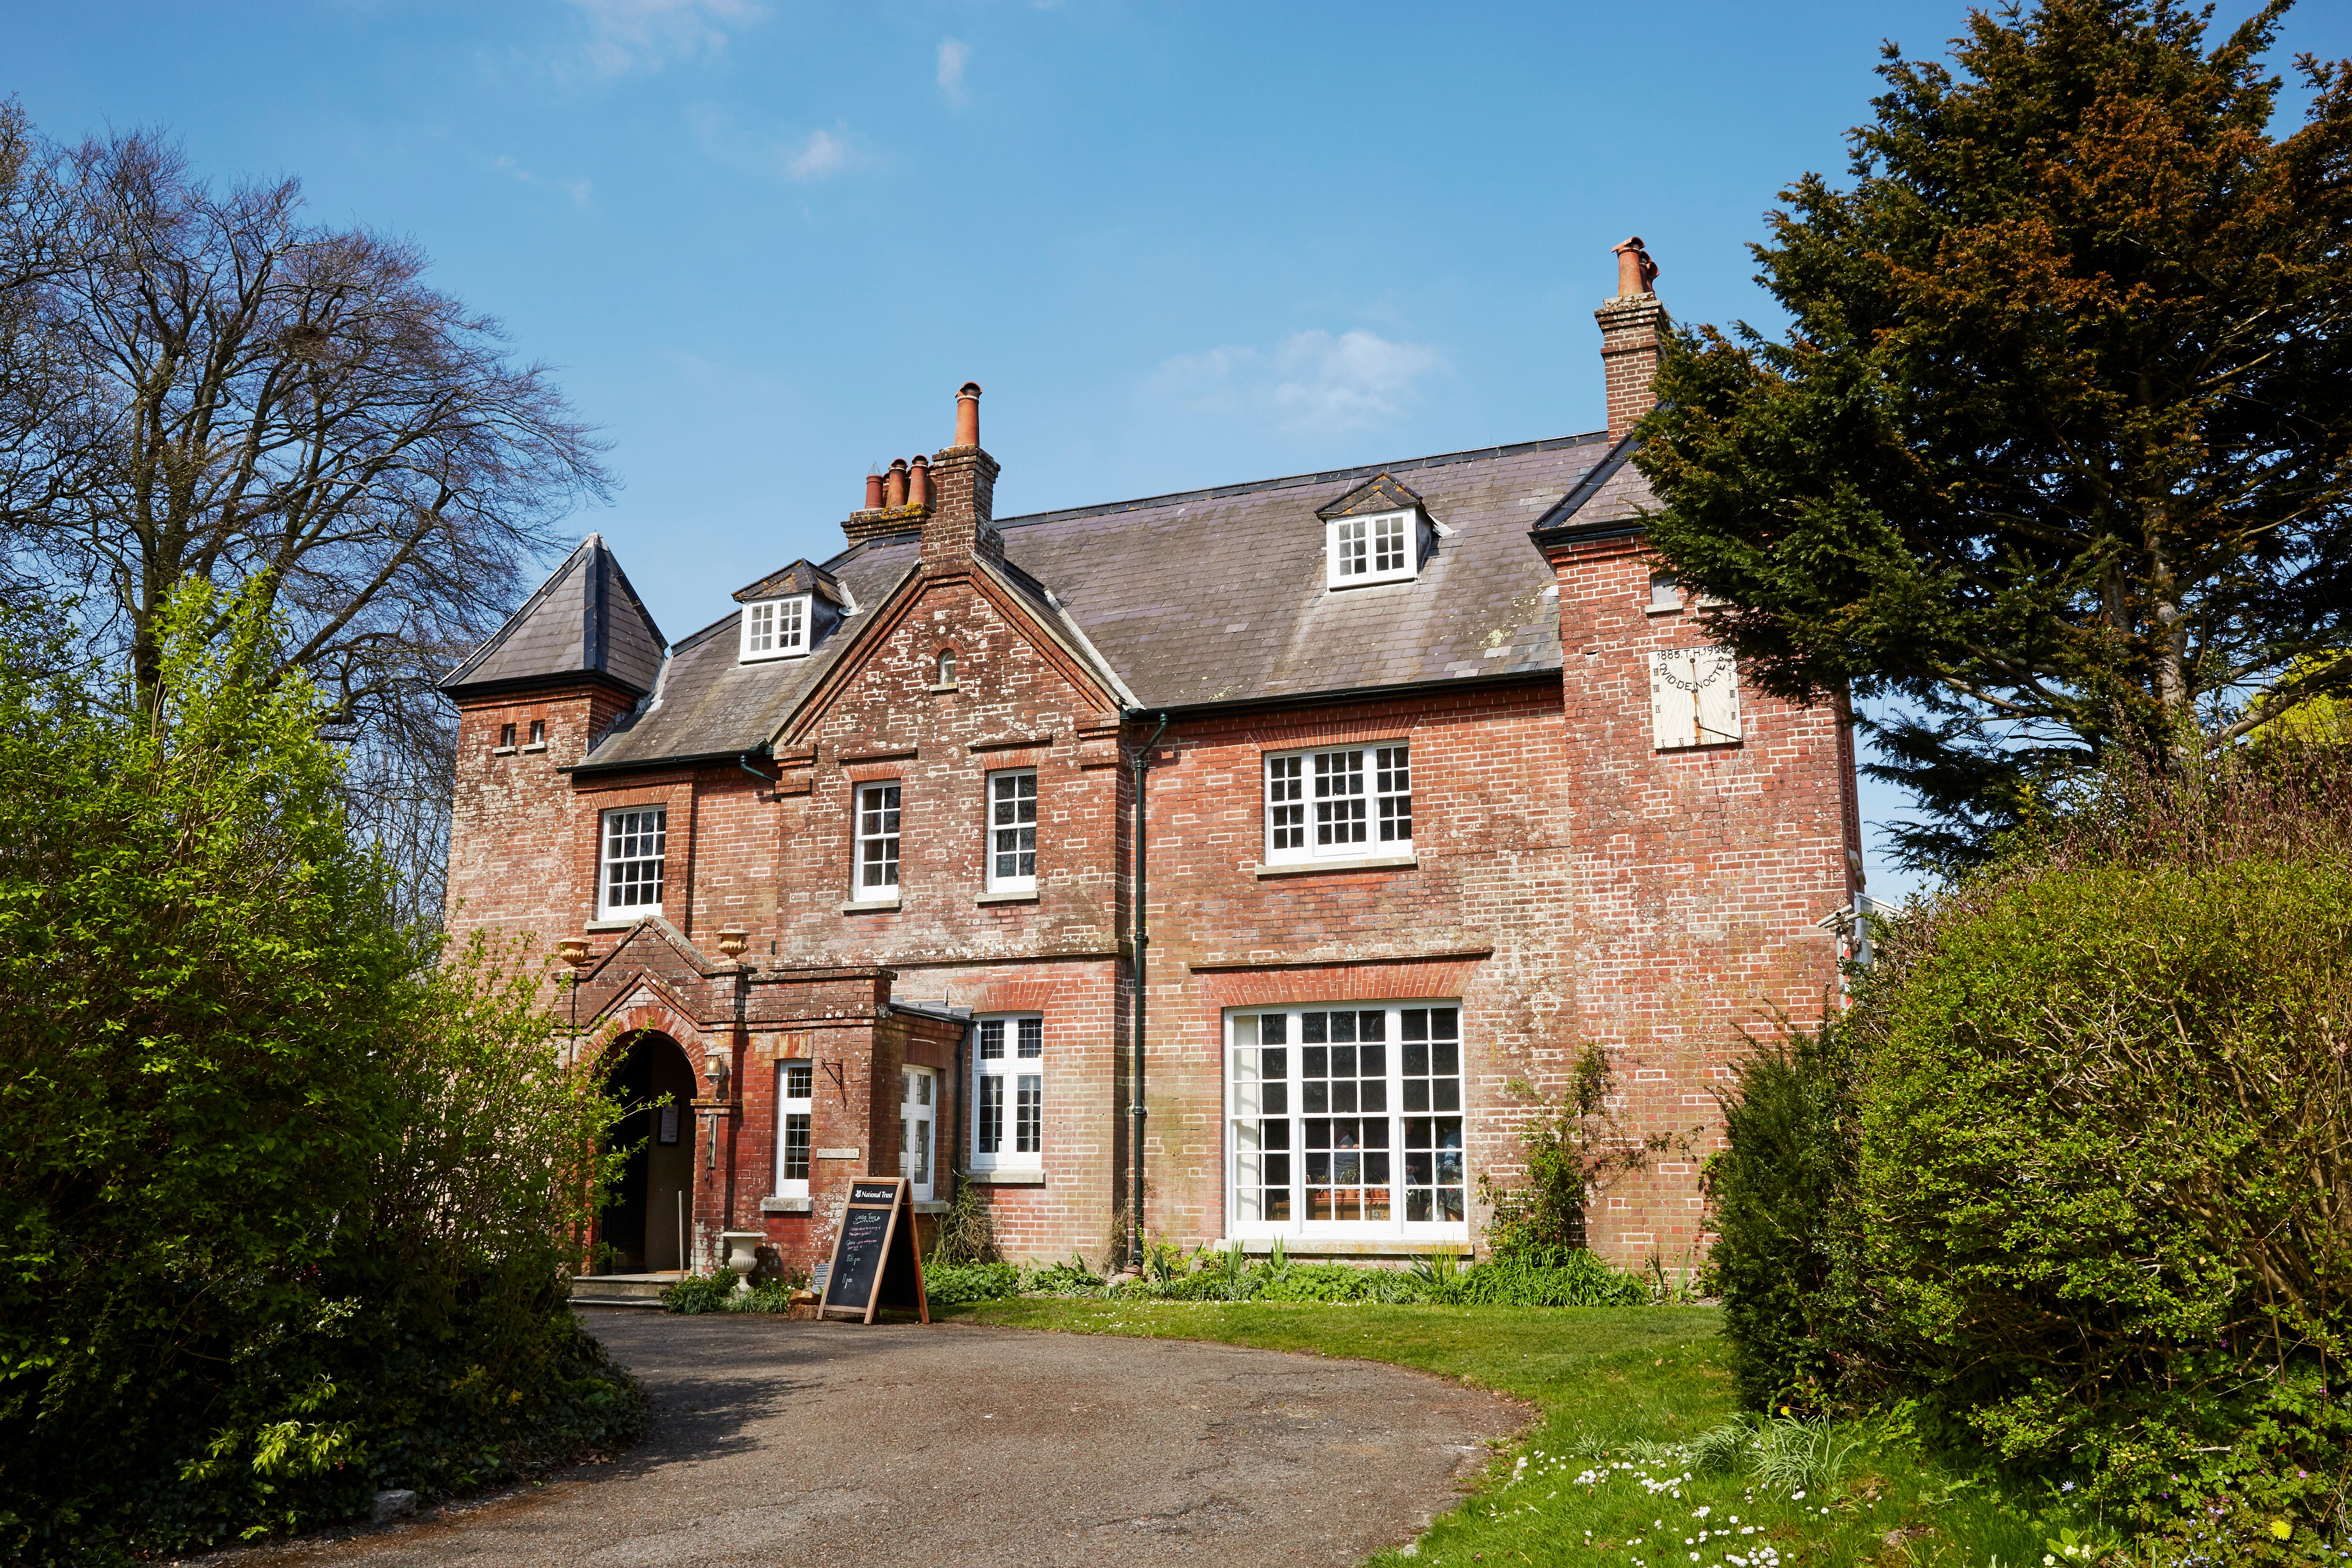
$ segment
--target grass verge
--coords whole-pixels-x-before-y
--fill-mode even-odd
[[[1372,1559],[1376,1565],[1610,1564],[1614,1568],[2017,1568],[2041,1563],[2053,1528],[1925,1460],[1895,1435],[1859,1426],[1837,1435],[1854,1443],[1828,1483],[1777,1490],[1746,1471],[1703,1477],[1659,1448],[1685,1443],[1733,1419],[1737,1405],[1718,1312],[1709,1308],[1570,1309],[1389,1307],[1023,1299],[949,1309],[940,1315],[1043,1330],[1205,1341],[1381,1361],[1449,1375],[1529,1401],[1542,1419],[1500,1456],[1475,1493],[1416,1542]]]

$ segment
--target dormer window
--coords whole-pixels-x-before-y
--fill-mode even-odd
[[[741,620],[740,660],[751,661],[805,655],[809,647],[810,596],[806,595],[745,603]]]
[[[1413,580],[1434,542],[1434,532],[1418,495],[1384,474],[1318,510],[1327,530],[1327,586],[1338,589]]]

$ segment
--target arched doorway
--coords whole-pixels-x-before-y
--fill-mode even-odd
[[[612,1202],[598,1217],[597,1241],[611,1251],[603,1255],[598,1272],[619,1274],[666,1272],[687,1268],[693,1195],[696,1119],[689,1106],[697,1088],[691,1066],[678,1045],[667,1035],[647,1031],[629,1036],[615,1047],[620,1058],[609,1088],[627,1110],[610,1133],[607,1147],[631,1150]],[[666,1096],[667,1106],[656,1106]]]

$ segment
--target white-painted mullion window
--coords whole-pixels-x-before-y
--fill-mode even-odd
[[[602,814],[600,826],[599,916],[604,919],[626,919],[662,912],[666,834],[666,805],[611,809]]]
[[[1244,1008],[1226,1015],[1229,1235],[1466,1239],[1468,1183],[1465,1164],[1461,1016],[1458,1004],[1415,1002]]]
[[[1410,745],[1399,743],[1273,754],[1265,758],[1266,864],[1405,855],[1413,852]]]
[[[902,1069],[902,1094],[899,1142],[899,1173],[909,1181],[914,1201],[928,1202],[933,1199],[937,1076],[930,1068],[909,1067]]]
[[[900,864],[900,785],[895,782],[856,785],[856,856],[853,897],[857,901],[889,900],[898,897]]]
[[[1009,1015],[975,1020],[973,1108],[973,1168],[980,1171],[1030,1170],[1042,1168],[1044,1118],[1043,1020],[1040,1015]]]
[[[1417,549],[1420,532],[1418,513],[1406,511],[1375,515],[1333,519],[1328,523],[1327,584],[1333,589],[1411,579],[1417,574]]]
[[[806,1060],[785,1060],[779,1064],[778,1094],[778,1127],[776,1193],[779,1196],[807,1196],[809,1193],[813,1111],[814,1063]]]
[[[1037,778],[1034,768],[994,773],[988,775],[988,827],[986,887],[992,892],[1033,891],[1036,885]]]
[[[792,657],[807,653],[811,603],[808,595],[745,604],[741,614],[740,659],[747,661]]]

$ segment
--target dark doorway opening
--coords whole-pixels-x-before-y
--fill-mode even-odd
[[[693,1196],[696,1121],[689,1105],[697,1089],[691,1067],[678,1045],[666,1035],[641,1032],[622,1042],[611,1089],[628,1110],[609,1134],[607,1147],[630,1151],[612,1204],[600,1215],[596,1237],[603,1248],[597,1268],[602,1273],[637,1274],[686,1269]]]

